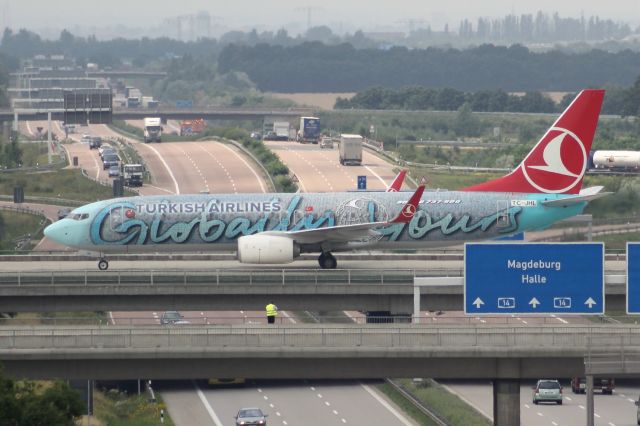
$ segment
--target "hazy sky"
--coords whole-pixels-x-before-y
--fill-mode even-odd
[[[112,27],[120,25],[141,28],[153,27],[161,20],[175,16],[207,11],[212,15],[221,18],[218,23],[226,28],[246,29],[255,26],[262,29],[275,29],[289,26],[306,28],[308,14],[299,8],[312,7],[312,25],[328,24],[338,30],[352,31],[353,28],[376,29],[391,28],[404,29],[400,21],[411,19],[423,20],[431,24],[434,29],[441,29],[446,21],[455,27],[461,18],[498,17],[511,13],[534,13],[539,10],[550,12],[557,11],[563,16],[598,15],[603,18],[625,21],[635,25],[640,24],[640,2],[636,0],[522,0],[518,1],[496,0],[436,0],[273,0],[182,0],[176,1],[152,0],[0,0],[0,25],[7,25],[13,28],[24,27],[28,29],[90,27]]]

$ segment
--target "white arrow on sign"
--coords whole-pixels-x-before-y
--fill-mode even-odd
[[[531,299],[531,301],[527,304],[530,304],[534,310],[535,310],[540,303],[535,297]]]
[[[481,305],[483,305],[485,304],[478,296],[472,304],[476,306],[477,309],[480,309]]]
[[[590,297],[584,303],[589,306],[587,307],[591,309],[593,306],[594,305],[598,303],[595,301]]]

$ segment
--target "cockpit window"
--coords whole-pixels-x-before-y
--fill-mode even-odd
[[[89,218],[89,214],[87,213],[76,213],[69,216],[69,218],[73,220],[77,220],[79,221],[84,220]]]

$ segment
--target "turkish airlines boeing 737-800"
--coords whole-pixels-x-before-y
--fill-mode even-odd
[[[292,262],[301,252],[318,252],[321,268],[335,268],[337,263],[332,252],[360,249],[412,249],[459,244],[466,241],[484,240],[545,228],[558,221],[581,213],[588,201],[605,195],[600,187],[581,189],[604,94],[604,90],[583,90],[549,129],[516,169],[506,176],[458,191],[424,191],[422,186],[407,200],[408,192],[225,194],[205,194],[120,198],[96,202],[77,208],[66,218],[45,228],[45,235],[56,242],[79,249],[100,253],[99,269],[106,269],[108,264],[104,256],[110,253],[169,252],[180,251],[237,250],[240,263],[281,264]]]

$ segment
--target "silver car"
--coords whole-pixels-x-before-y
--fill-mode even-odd
[[[260,408],[241,408],[235,418],[236,422],[236,426],[259,425],[266,425],[266,418],[268,415],[263,413]]]
[[[562,391],[562,387],[558,381],[559,380],[539,380],[536,385],[533,389],[533,403],[537,404],[540,402],[554,402],[562,406],[563,398]]]

